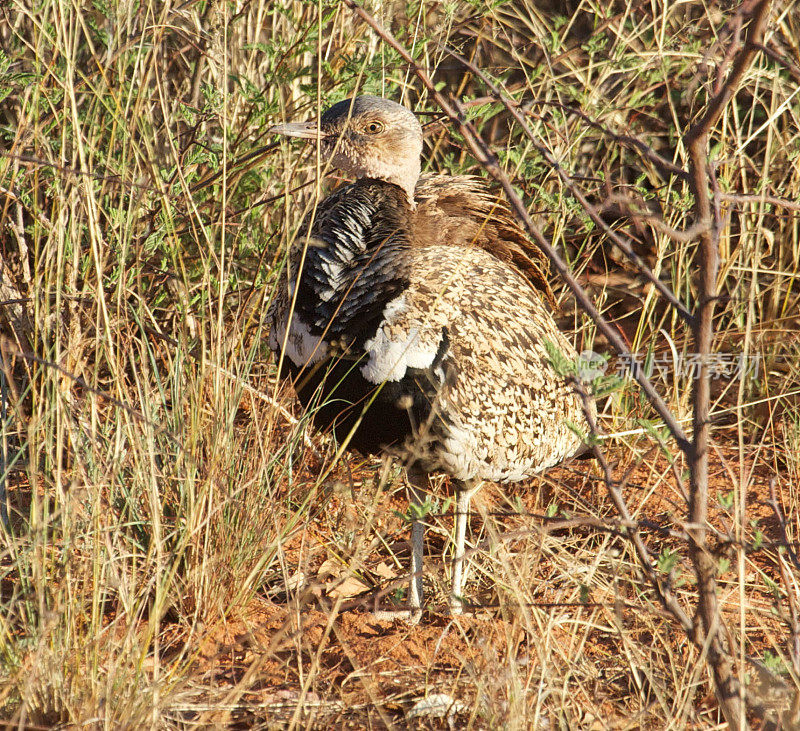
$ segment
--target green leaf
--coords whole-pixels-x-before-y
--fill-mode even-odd
[[[678,552],[668,548],[664,548],[657,559],[657,566],[658,570],[665,574],[669,574],[674,570],[680,559]]]

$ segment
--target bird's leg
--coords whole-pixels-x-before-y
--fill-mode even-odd
[[[476,481],[459,482],[456,487],[457,493],[455,524],[455,546],[453,562],[453,568],[452,587],[450,599],[450,610],[453,615],[460,615],[463,611],[463,589],[465,574],[464,566],[465,560],[465,540],[470,500],[472,496],[480,486],[480,482]]]
[[[424,524],[420,517],[424,491],[421,486],[427,483],[427,475],[423,472],[409,468],[407,474],[412,506],[411,535],[411,558],[409,596],[409,606],[412,620],[417,622],[421,615],[423,591]]]

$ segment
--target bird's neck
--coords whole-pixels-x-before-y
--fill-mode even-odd
[[[418,156],[398,163],[385,161],[377,157],[364,160],[359,160],[357,164],[350,161],[342,165],[342,169],[360,180],[378,181],[390,184],[398,187],[405,192],[407,201],[412,208],[415,206],[414,199],[414,192],[421,173],[421,162]]]
[[[339,289],[348,273],[352,273],[362,267],[372,270],[387,261],[396,260],[399,251],[409,247],[413,237],[413,212],[405,190],[397,184],[382,180],[363,178],[336,191],[318,206],[311,232],[314,243],[308,250],[306,267],[309,276],[333,289]]]
[[[421,167],[418,161],[416,166],[409,165],[399,169],[394,175],[384,178],[386,182],[396,185],[404,191],[406,195],[406,200],[411,209],[415,208],[415,189],[421,173]]]
[[[322,202],[317,210],[312,235],[326,243],[328,248],[336,250],[343,254],[358,255],[376,248],[385,249],[407,244],[412,234],[412,207],[407,190],[398,183],[364,177],[338,190]]]

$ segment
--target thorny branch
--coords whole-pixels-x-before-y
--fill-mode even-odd
[[[675,296],[640,262],[632,259],[692,328],[696,350],[701,358],[701,368],[694,387],[693,440],[688,440],[669,409],[642,372],[633,374],[690,463],[690,487],[688,520],[689,550],[698,583],[697,617],[692,623],[677,603],[672,601],[649,576],[666,608],[707,656],[712,672],[721,710],[731,728],[746,728],[743,690],[723,641],[726,630],[720,612],[716,591],[716,562],[707,544],[710,377],[708,358],[712,351],[714,306],[717,298],[716,282],[719,265],[718,243],[722,224],[719,190],[708,162],[708,137],[739,85],[763,39],[770,8],[770,0],[747,0],[739,10],[739,21],[751,17],[742,47],[735,32],[714,87],[714,94],[700,120],[686,132],[684,142],[689,154],[689,182],[694,198],[695,222],[691,232],[699,234],[698,301],[694,313],[689,314]],[[346,4],[406,61],[446,115],[457,125],[467,144],[483,167],[499,182],[525,227],[569,287],[578,303],[620,355],[628,355],[628,350],[619,335],[602,316],[569,271],[559,254],[534,223],[492,151],[467,119],[462,105],[455,99],[447,99],[437,90],[429,76],[413,59],[403,46],[354,0],[345,0]],[[551,155],[539,145],[514,101],[509,99],[473,64],[461,59],[469,69],[476,73],[505,106],[578,201],[591,216],[593,209]],[[622,495],[614,491],[609,468],[605,463],[606,480],[613,501],[624,519],[626,508]],[[637,544],[635,532],[632,536],[639,560],[647,572],[652,566],[646,546]],[[632,254],[607,227],[600,225],[626,254]],[[732,69],[723,82],[722,76],[729,63]],[[709,196],[709,184],[713,191],[713,198]]]
[[[575,104],[567,104],[546,100],[533,99],[520,104],[521,108],[528,112],[535,106],[546,106],[559,109],[582,120],[588,127],[596,130],[604,136],[621,145],[634,149],[644,158],[650,162],[664,174],[682,179],[688,179],[688,173],[682,168],[659,154],[650,146],[635,136],[614,131],[592,118]],[[496,99],[496,93],[490,97]],[[446,49],[448,53],[452,53],[450,49]]]
[[[622,194],[613,194],[604,198],[600,206],[592,206],[592,209],[599,213],[616,205],[635,217],[648,223],[657,231],[677,243],[686,243],[694,241],[705,228],[705,224],[695,224],[683,230],[677,230],[667,225],[662,218],[638,207],[637,201],[630,197]]]
[[[709,134],[735,93],[757,50],[756,44],[762,43],[771,4],[769,0],[758,0],[752,7],[752,20],[747,28],[743,48],[726,52],[726,57],[734,57],[730,73],[708,105],[705,114],[685,133],[684,140],[689,156],[690,187],[694,200],[695,224],[704,224],[699,237],[699,262],[697,282],[698,300],[694,314],[692,327],[696,353],[701,357],[699,373],[694,381],[693,400],[693,437],[690,450],[687,454],[690,473],[690,498],[687,529],[690,538],[688,548],[698,582],[697,639],[706,648],[722,712],[731,728],[745,728],[747,724],[744,714],[744,692],[723,639],[725,631],[717,597],[716,562],[707,545],[708,493],[708,458],[710,435],[711,370],[708,364],[714,337],[713,315],[717,299],[717,279],[719,268],[718,194],[709,195],[709,184],[716,187],[708,156]]]

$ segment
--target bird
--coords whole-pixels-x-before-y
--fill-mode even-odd
[[[450,476],[456,491],[454,546],[449,610],[454,616],[464,612],[465,540],[470,499],[483,482],[508,483],[524,480],[583,451],[588,413],[596,408],[571,385],[552,360],[553,348],[567,361],[577,362],[577,352],[553,320],[555,301],[547,279],[547,259],[528,240],[506,204],[479,177],[421,173],[424,131],[415,114],[403,105],[381,97],[362,95],[339,101],[314,120],[274,125],[270,133],[316,142],[322,162],[352,178],[317,204],[298,231],[267,312],[268,344],[278,360],[279,378],[291,380],[299,400],[311,413],[315,427],[332,433],[349,449],[399,458],[406,468],[413,501],[418,503],[432,476],[443,473]],[[411,564],[407,614],[416,622],[422,613],[423,524],[418,513],[411,510]]]

